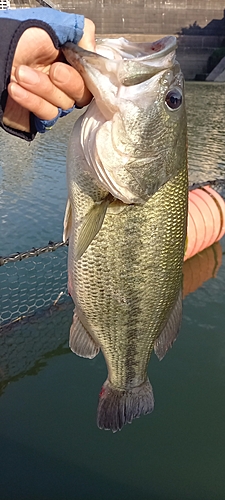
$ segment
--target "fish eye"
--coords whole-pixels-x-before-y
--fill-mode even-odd
[[[169,109],[174,110],[178,109],[181,106],[182,102],[182,94],[180,90],[178,89],[174,89],[172,90],[171,90],[167,93],[165,98],[165,102]]]

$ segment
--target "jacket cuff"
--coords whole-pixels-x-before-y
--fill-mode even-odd
[[[39,119],[36,115],[34,118],[34,121],[37,132],[41,133],[45,133],[47,131],[51,130],[52,126],[53,127],[60,117],[63,117],[71,113],[76,107],[76,105],[74,105],[74,106],[66,110],[61,109],[63,108],[58,108],[58,113],[56,117],[54,119],[50,120],[43,120]]]
[[[12,20],[16,20],[20,22],[24,21],[29,20],[41,21],[46,23],[53,29],[59,40],[61,46],[68,41],[70,41],[76,44],[79,42],[83,35],[84,25],[84,16],[77,14],[64,12],[57,10],[53,8],[43,7],[34,8],[18,9],[7,9],[0,11],[0,19],[4,19],[6,23],[9,19]]]

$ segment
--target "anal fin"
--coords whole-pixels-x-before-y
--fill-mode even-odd
[[[160,335],[155,342],[154,346],[154,350],[157,356],[160,361],[162,360],[166,353],[172,346],[178,335],[182,319],[182,289],[181,289],[178,296],[177,300],[175,304],[168,320]]]
[[[79,356],[86,358],[92,359],[99,353],[99,348],[94,341],[91,336],[86,330],[75,312],[73,318],[73,322],[70,329],[69,346],[72,351]]]

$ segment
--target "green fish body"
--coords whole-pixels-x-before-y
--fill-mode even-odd
[[[81,356],[92,358],[101,350],[107,363],[108,377],[100,393],[97,421],[99,427],[115,431],[142,414],[150,413],[154,406],[153,391],[147,375],[148,364],[153,347],[160,360],[177,336],[182,316],[182,269],[186,236],[188,191],[187,168],[187,134],[182,72],[175,58],[176,39],[171,36],[151,44],[133,44],[123,39],[100,41],[97,47],[98,54],[87,53],[69,43],[64,46],[64,54],[68,61],[80,71],[95,98],[84,115],[79,118],[74,127],[69,144],[67,163],[68,201],[65,218],[64,238],[69,237],[68,286],[75,304],[75,311],[70,333],[70,345],[72,350]]]

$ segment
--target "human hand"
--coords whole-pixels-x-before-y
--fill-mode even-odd
[[[59,50],[56,49],[50,37],[45,30],[36,27],[27,29],[20,38],[15,52],[11,74],[11,80],[8,86],[8,97],[4,113],[3,122],[7,125],[16,129],[28,132],[30,131],[30,111],[42,120],[52,120],[57,116],[59,107],[65,110],[71,108],[75,103],[80,107],[87,105],[90,101],[92,96],[86,87],[82,78],[78,72],[72,67],[62,62],[63,57]],[[84,29],[84,33],[79,45],[88,50],[95,51],[95,27],[92,21],[85,19]]]

